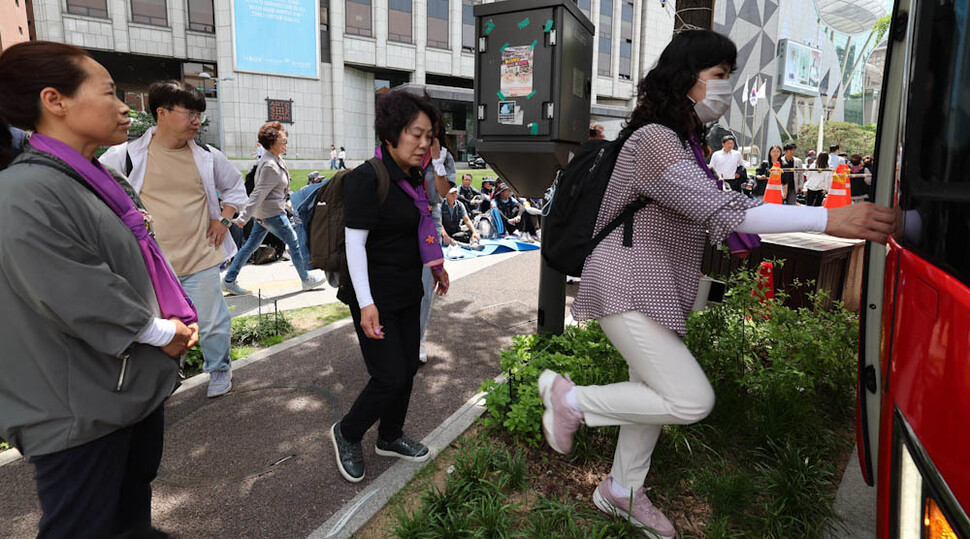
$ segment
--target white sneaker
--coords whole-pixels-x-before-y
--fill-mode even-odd
[[[308,291],[319,287],[326,283],[326,278],[309,276],[308,279],[302,282],[302,291]]]
[[[420,346],[419,353],[419,361],[422,363],[427,363],[428,359],[428,356],[424,346],[424,345],[423,341]]]

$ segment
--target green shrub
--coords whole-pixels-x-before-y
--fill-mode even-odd
[[[231,341],[234,346],[252,346],[259,345],[267,339],[289,333],[293,329],[291,324],[282,311],[258,316],[249,316],[232,319]]]

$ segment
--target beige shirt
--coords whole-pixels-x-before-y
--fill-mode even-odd
[[[175,150],[166,149],[153,141],[149,146],[146,173],[140,196],[146,208],[153,217],[156,240],[178,276],[186,276],[220,264],[225,260],[221,246],[210,246],[206,237],[210,222],[204,185],[194,160],[192,152],[188,146]]]

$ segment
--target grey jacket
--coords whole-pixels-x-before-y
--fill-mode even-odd
[[[253,191],[251,192],[248,200],[239,211],[238,219],[245,222],[251,218],[262,219],[283,214],[289,190],[289,184],[290,178],[283,159],[276,156],[267,150],[257,163],[257,167]]]
[[[157,302],[138,245],[130,230],[94,193],[80,183],[75,172],[64,163],[27,147],[6,170],[0,171],[0,304],[3,308],[0,320],[0,435],[26,455],[42,455],[78,446],[138,422],[160,406],[176,387],[178,365],[157,347],[134,343],[135,336],[157,316]]]

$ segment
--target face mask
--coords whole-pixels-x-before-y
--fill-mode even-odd
[[[726,113],[730,107],[730,101],[733,89],[731,84],[728,80],[716,79],[712,79],[707,81],[701,80],[700,82],[706,85],[706,93],[705,97],[702,101],[695,103],[694,109],[702,123],[707,123],[714,122]]]

